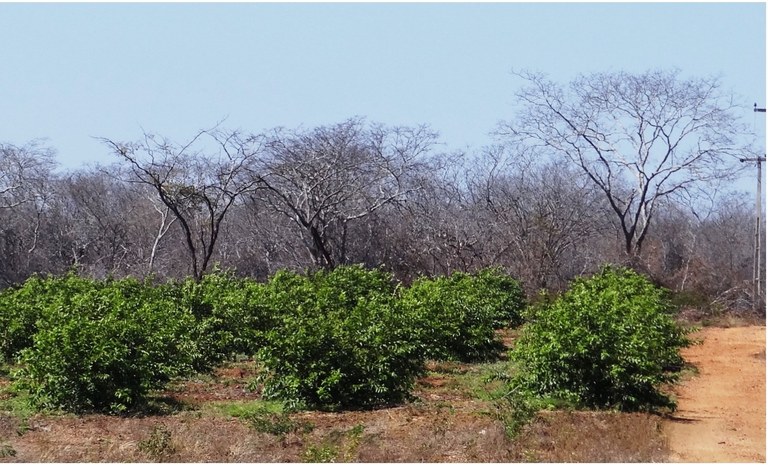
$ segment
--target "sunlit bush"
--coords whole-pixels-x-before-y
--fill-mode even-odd
[[[48,290],[52,298],[39,308],[40,313],[31,346],[21,351],[22,368],[17,375],[19,385],[29,391],[32,402],[40,408],[58,408],[73,412],[89,411],[122,412],[144,401],[149,391],[160,387],[173,376],[190,373],[197,354],[197,344],[191,336],[196,323],[194,316],[158,289],[131,279],[105,282],[95,281],[83,286],[86,281],[55,281]]]
[[[413,334],[424,344],[429,358],[465,361],[487,360],[496,357],[503,348],[495,330],[501,327],[519,324],[524,306],[524,295],[517,281],[493,268],[474,275],[457,272],[447,277],[428,278],[424,277],[416,280],[410,288],[403,290],[399,304],[414,319]]]
[[[531,312],[532,321],[526,325],[512,353],[512,358],[519,363],[519,376],[515,381],[518,387],[534,394],[565,398],[590,407],[629,410],[643,410],[674,406],[673,401],[659,390],[659,386],[674,379],[684,363],[679,350],[689,344],[685,331],[675,323],[670,314],[671,309],[664,290],[656,288],[650,281],[630,270],[607,267],[593,277],[576,279],[568,291],[551,303],[545,303]]]
[[[372,407],[400,401],[406,398],[423,366],[423,350],[412,337],[410,315],[404,314],[395,304],[395,285],[390,274],[375,270],[368,271],[357,265],[303,276],[287,272],[278,272],[267,285],[267,301],[281,321],[266,336],[266,344],[259,352],[259,357],[266,368],[264,394],[267,398],[282,399],[293,405],[326,408],[349,408]]]

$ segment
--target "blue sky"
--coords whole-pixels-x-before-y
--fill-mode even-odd
[[[428,124],[440,133],[446,149],[475,149],[491,142],[490,130],[513,113],[514,92],[522,83],[509,72],[514,68],[547,72],[555,80],[566,82],[581,73],[622,70],[640,72],[653,68],[679,68],[683,76],[721,76],[724,87],[735,92],[745,104],[766,101],[766,8],[764,3],[638,3],[348,4],[116,4],[0,4],[0,141],[21,144],[35,138],[47,138],[63,167],[74,168],[87,163],[113,161],[108,150],[92,136],[135,141],[145,129],[181,141],[227,117],[224,128],[256,132],[277,126],[296,127],[335,123],[356,115],[387,124]],[[763,131],[765,117],[746,110],[745,121]]]

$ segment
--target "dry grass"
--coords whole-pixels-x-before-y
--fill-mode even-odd
[[[534,421],[526,427],[517,439],[511,461],[558,462],[654,462],[665,461],[668,453],[666,444],[661,432],[661,417],[653,415],[638,413],[558,411],[558,412],[541,412]]]
[[[659,432],[659,418],[650,415],[588,412],[549,412],[540,414],[514,441],[506,437],[502,423],[473,411],[475,406],[465,405],[460,409],[425,405],[401,407],[370,412],[329,413],[305,412],[294,416],[316,424],[312,432],[292,432],[280,437],[256,432],[241,421],[222,417],[200,416],[193,412],[185,412],[167,417],[117,418],[98,415],[34,420],[30,430],[11,444],[18,455],[5,461],[64,462],[289,462],[314,461],[383,462],[650,462],[665,460],[665,446]]]
[[[289,423],[308,427],[295,428],[283,434],[268,434],[248,425],[247,414],[274,406],[259,400],[259,394],[247,390],[249,378],[255,375],[254,364],[240,363],[221,368],[211,375],[172,384],[167,390],[157,394],[171,407],[157,409],[166,413],[123,418],[100,415],[34,415],[20,407],[24,400],[11,398],[0,401],[0,462],[380,462],[651,462],[664,460],[667,451],[659,429],[660,419],[651,415],[602,412],[541,412],[514,440],[505,435],[505,425],[495,414],[492,398],[501,392],[503,382],[486,382],[491,374],[509,371],[508,361],[485,364],[433,363],[428,366],[429,373],[417,383],[414,393],[419,400],[406,405],[371,411],[334,413],[310,411],[290,414]],[[6,379],[0,374],[0,396],[12,396]],[[515,334],[501,334],[509,345]]]
[[[736,327],[759,326],[765,326],[766,322],[766,316],[762,314],[752,312],[751,310],[739,312],[696,307],[683,307],[677,315],[677,320],[684,325],[689,326],[718,327],[727,328]]]
[[[35,415],[24,419],[0,412],[0,446],[16,455],[0,456],[0,462],[319,462],[514,462],[529,461],[552,462],[651,462],[665,459],[665,448],[658,428],[660,419],[650,415],[595,412],[543,412],[514,439],[506,437],[503,423],[488,412],[494,410],[486,395],[492,392],[482,381],[488,374],[505,368],[504,361],[486,365],[432,364],[430,374],[419,382],[415,391],[420,400],[407,405],[373,411],[332,413],[311,411],[290,414],[290,419],[297,424],[313,426],[276,435],[259,432],[244,419],[233,417],[263,405],[247,390],[242,367],[221,369],[213,376],[178,384],[162,394],[187,406],[162,415],[123,418],[100,415]]]

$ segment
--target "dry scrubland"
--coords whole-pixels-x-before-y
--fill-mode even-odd
[[[704,343],[684,350],[685,357],[699,369],[674,388],[680,404],[677,413],[668,417],[638,413],[563,411],[541,412],[514,440],[506,437],[502,416],[488,396],[497,386],[482,381],[506,362],[483,364],[440,363],[431,365],[429,374],[418,382],[415,401],[406,405],[365,412],[334,413],[313,411],[263,417],[274,426],[287,423],[293,430],[280,435],[261,431],[241,415],[261,403],[259,395],[246,389],[252,366],[246,363],[219,369],[214,374],[177,384],[165,392],[165,413],[119,418],[102,415],[19,416],[0,413],[0,440],[5,462],[173,461],[178,462],[220,461],[225,462],[322,461],[383,462],[452,462],[529,461],[548,462],[765,461],[765,327],[747,326],[730,328],[705,328],[695,337]],[[4,379],[2,400],[9,403],[8,383]]]

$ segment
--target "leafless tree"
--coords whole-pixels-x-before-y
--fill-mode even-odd
[[[265,206],[258,198],[269,194],[264,189],[250,196],[248,200],[233,207],[232,212],[223,226],[217,258],[229,268],[235,270],[240,274],[265,279],[281,269],[288,269],[296,271],[302,271],[312,266],[311,258],[307,256],[301,231],[288,217]]]
[[[566,86],[559,85],[538,74],[525,72],[517,74],[530,84],[516,95],[521,106],[516,119],[502,125],[500,131],[516,142],[545,149],[563,156],[576,164],[603,193],[620,225],[626,254],[631,258],[639,256],[660,200],[677,195],[691,195],[694,187],[732,175],[735,169],[734,159],[748,149],[738,144],[743,131],[733,113],[737,107],[730,98],[722,93],[718,79],[682,79],[677,72],[651,71],[640,74],[632,74],[624,72],[600,73],[579,77]]]
[[[135,253],[134,242],[136,235],[132,227],[136,224],[132,220],[143,206],[136,202],[136,196],[121,182],[105,175],[97,170],[79,170],[63,178],[59,184],[59,207],[64,209],[68,218],[69,234],[72,241],[71,250],[73,264],[88,267],[88,273],[98,276],[113,275],[121,269],[128,269]]]
[[[22,146],[0,143],[0,208],[11,208],[29,202],[39,201],[45,196],[43,186],[49,181],[55,164],[54,157],[54,151],[50,148],[42,146],[39,141],[33,141]]]
[[[146,132],[142,141],[125,143],[102,139],[128,167],[132,175],[130,181],[150,186],[163,204],[171,211],[183,231],[184,241],[189,255],[191,271],[194,277],[199,280],[207,270],[214,252],[222,222],[231,206],[242,196],[257,189],[259,178],[251,175],[254,162],[260,154],[261,144],[258,138],[241,136],[238,132],[225,133],[219,130],[206,130],[198,133],[191,141],[184,145],[178,145],[164,138]],[[200,147],[203,138],[214,148]]]
[[[34,141],[20,146],[0,142],[0,248],[2,252],[0,279],[8,283],[30,274],[36,260],[36,251],[39,245],[44,217],[53,196],[51,186],[56,181],[54,154],[54,150],[44,146],[38,141]]]
[[[259,178],[268,191],[268,195],[261,195],[253,199],[266,204],[268,208],[289,218],[300,230],[307,250],[315,266],[332,268],[347,261],[349,225],[370,215],[388,204],[400,201],[417,187],[412,182],[412,173],[423,166],[422,161],[433,145],[436,135],[425,127],[410,128],[400,127],[389,128],[379,125],[367,125],[360,119],[351,119],[336,125],[319,127],[309,131],[300,130],[288,131],[281,129],[274,130],[267,138],[266,156],[260,165]]]
[[[464,154],[445,155],[431,163],[428,171],[420,180],[421,189],[412,193],[398,213],[391,228],[395,230],[397,239],[391,246],[395,256],[401,256],[401,263],[398,268],[410,278],[422,273],[431,275],[448,274],[455,270],[472,271],[484,265],[485,242],[482,233],[483,227],[471,202],[466,187],[466,166]]]
[[[178,220],[178,216],[172,216],[171,209],[160,201],[158,199],[156,202],[154,197],[150,197],[150,201],[154,210],[160,215],[160,222],[151,248],[148,266],[148,270],[150,274],[153,272],[155,261],[161,240],[165,237],[174,223]]]
[[[550,289],[566,282],[574,276],[592,269],[593,264],[588,255],[595,236],[605,233],[607,223],[604,214],[604,206],[593,185],[562,160],[540,161],[510,147],[494,146],[486,149],[476,163],[469,184],[472,201],[481,213],[483,227],[486,231],[484,242],[491,253],[488,265],[503,265],[526,283],[529,290]]]

